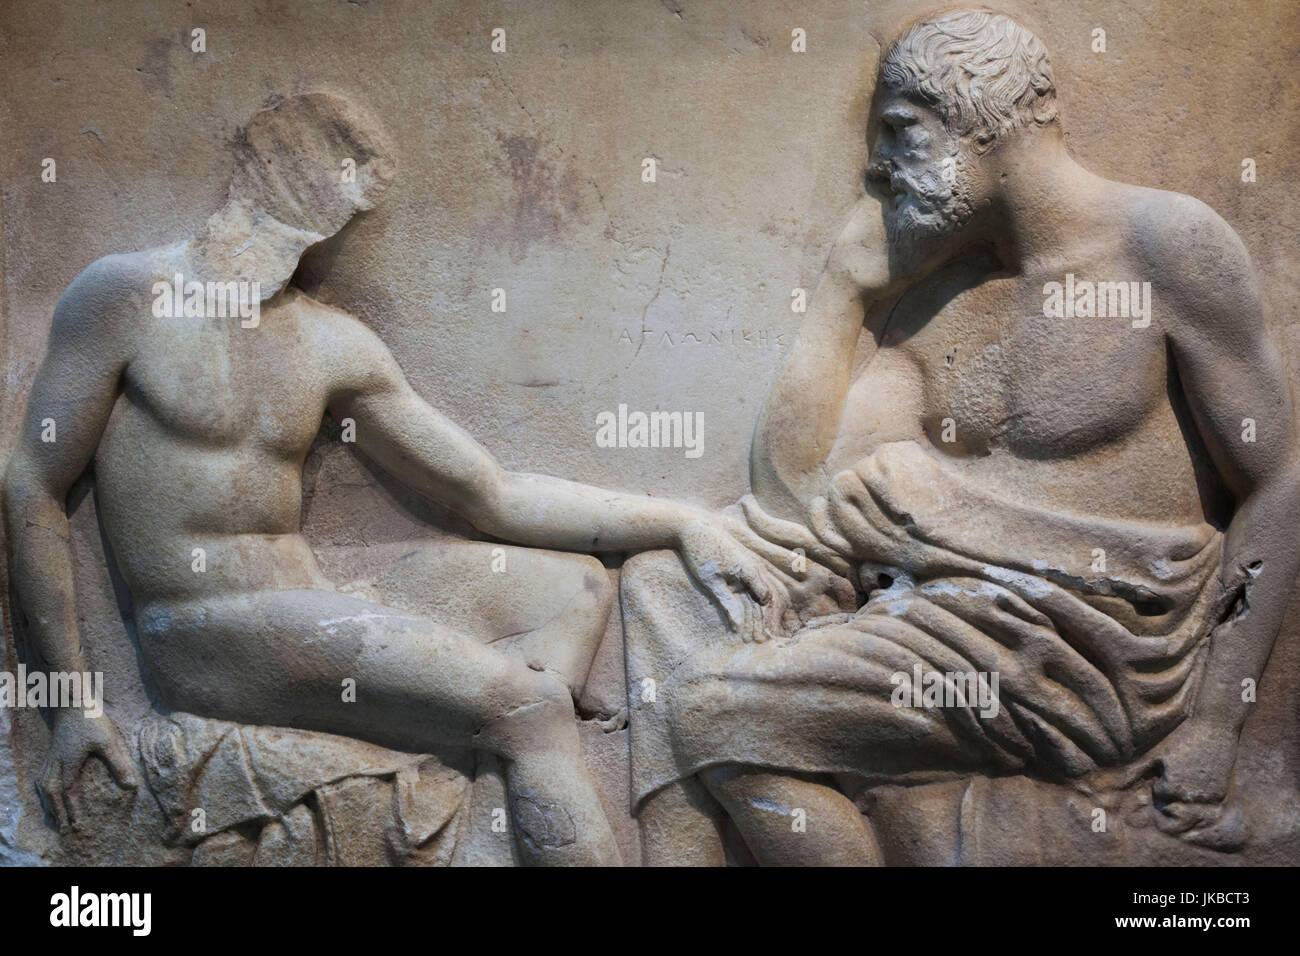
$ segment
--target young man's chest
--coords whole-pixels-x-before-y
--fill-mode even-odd
[[[203,445],[257,445],[292,455],[309,443],[319,428],[324,402],[319,365],[289,309],[263,313],[257,327],[243,328],[238,319],[185,317],[153,320],[136,340],[133,358],[126,368],[124,394],[130,404],[177,438]]]

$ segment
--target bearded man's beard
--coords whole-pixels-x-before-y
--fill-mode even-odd
[[[904,273],[941,248],[943,242],[969,221],[974,212],[970,176],[970,160],[962,148],[953,158],[953,171],[946,179],[939,167],[927,169],[919,178],[895,170],[889,178],[889,187],[893,195],[893,206],[886,216],[886,230],[891,263],[900,273]]]

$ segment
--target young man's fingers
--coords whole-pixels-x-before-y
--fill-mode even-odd
[[[853,571],[841,554],[850,553],[836,541],[823,542],[806,526],[767,515],[751,497],[747,496],[750,500],[742,499],[741,505],[751,526],[743,526],[737,535],[753,550],[791,576],[803,580],[803,570],[810,561],[819,563],[845,577]],[[825,498],[814,500],[812,506],[815,510],[819,501],[823,512],[827,503]]]
[[[789,548],[815,546],[816,539],[807,528],[793,522],[774,517],[763,510],[752,495],[746,495],[739,503],[749,525],[757,529],[759,534],[769,540]]]
[[[798,553],[786,546],[769,541],[742,524],[733,535],[741,544],[777,571],[798,581],[804,581],[814,563],[808,559],[808,549],[801,548],[802,553]]]
[[[1218,806],[1177,802],[1166,805],[1159,810],[1161,818],[1157,818],[1158,828],[1167,833],[1180,834],[1195,829],[1199,829],[1213,823],[1218,817]]]
[[[73,831],[78,830],[82,814],[82,806],[80,798],[76,795],[74,786],[70,785],[65,791],[65,800],[68,810],[68,814],[69,825]]]
[[[735,632],[742,632],[744,623],[743,608],[736,594],[730,588],[724,578],[719,575],[710,576],[707,586],[727,618],[731,629]]]
[[[60,774],[56,771],[48,771],[43,777],[38,790],[42,803],[53,818],[60,832],[66,832],[68,828],[68,817],[67,810],[64,804],[64,792]]]
[[[751,563],[743,566],[742,571],[747,589],[762,606],[770,603],[773,597],[773,590],[767,580],[766,575],[762,567],[756,563]]]
[[[854,549],[851,543],[843,535],[836,524],[834,515],[830,500],[824,497],[819,497],[810,504],[810,511],[812,518],[820,525],[820,532],[837,551],[846,554],[853,553]]]
[[[766,640],[765,619],[766,607],[745,599],[748,618],[747,622],[748,638],[751,643],[762,643]]]
[[[71,813],[63,795],[54,795],[49,802],[51,809],[60,833],[66,833],[72,830]]]
[[[129,756],[120,742],[114,742],[107,746],[98,746],[93,750],[104,762],[116,784],[123,789],[132,790],[138,789],[139,783],[134,762]]]
[[[737,538],[741,543],[782,574],[801,582],[807,579],[811,567],[815,566],[805,555],[801,555],[783,546],[768,542],[759,536],[751,532]]]
[[[767,604],[771,598],[771,590],[767,583],[760,565],[754,562],[741,562],[722,572],[729,584],[740,590],[747,591],[761,604]]]

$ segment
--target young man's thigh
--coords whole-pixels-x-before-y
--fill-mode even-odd
[[[353,735],[387,746],[420,749],[437,744],[468,745],[485,723],[526,705],[566,694],[561,683],[528,668],[522,661],[422,616],[328,591],[288,590],[235,596],[183,607],[146,610],[141,619],[141,641],[151,672],[169,706],[205,716]]]

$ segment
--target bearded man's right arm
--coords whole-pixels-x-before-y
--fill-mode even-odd
[[[882,202],[869,192],[858,202],[835,244],[817,286],[792,353],[767,396],[756,427],[751,456],[751,484],[756,497],[771,513],[802,521],[809,502],[826,488],[824,466],[837,437],[867,308],[901,291],[890,275]]]

